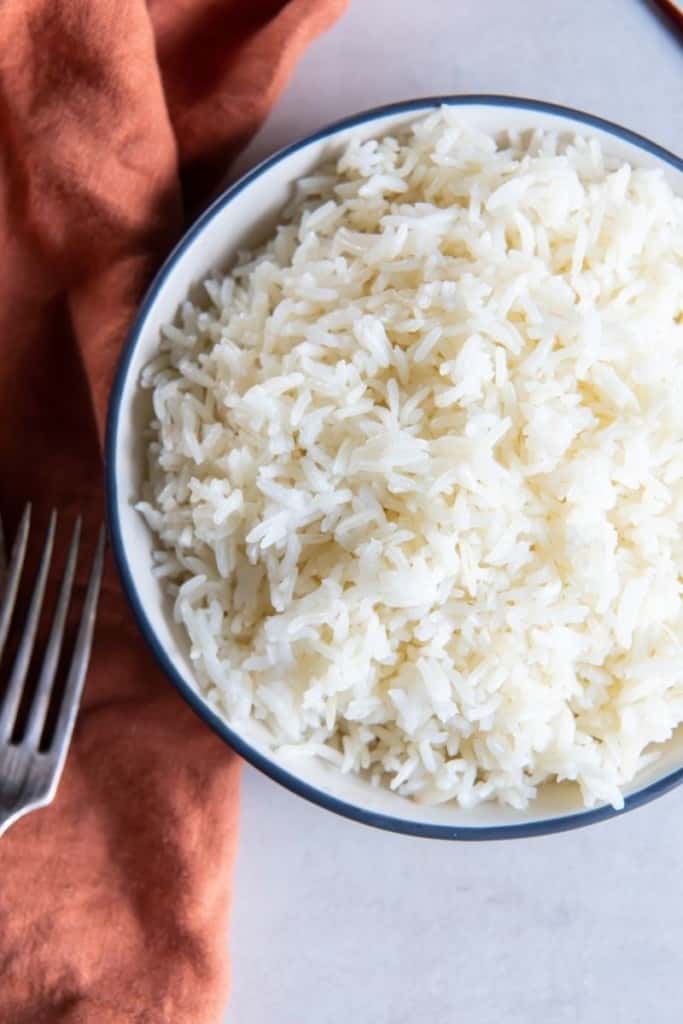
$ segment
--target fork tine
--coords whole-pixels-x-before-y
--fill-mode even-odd
[[[37,748],[43,731],[55,676],[61,651],[66,620],[69,607],[78,554],[81,528],[81,520],[80,515],[75,523],[57,604],[50,633],[41,668],[38,682],[31,706],[22,743]]]
[[[23,686],[33,651],[51,558],[56,525],[56,511],[52,510],[49,527],[33,592],[23,631],[4,698],[0,704],[0,741],[8,740],[11,736],[22,694]]]
[[[96,551],[89,580],[76,642],[56,724],[49,751],[57,759],[57,775],[59,775],[68,747],[78,710],[82,690],[89,661],[97,609],[102,573],[106,533],[104,525],[100,530]]]
[[[5,586],[0,613],[0,657],[2,653],[9,628],[18,590],[26,549],[30,527],[31,511],[31,506],[29,502],[24,509],[13,546],[10,561],[5,580]]]

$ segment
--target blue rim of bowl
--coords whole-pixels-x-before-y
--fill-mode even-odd
[[[439,106],[485,106],[526,110],[561,116],[579,124],[605,131],[649,153],[683,173],[683,160],[652,141],[614,123],[572,108],[531,99],[482,94],[427,97],[380,106],[337,121],[283,148],[263,161],[220,194],[190,227],[164,262],[147,291],[123,348],[112,387],[107,420],[105,476],[107,510],[112,547],[123,587],[140,629],[160,666],[176,688],[203,721],[243,758],[272,779],[308,801],[349,819],[387,831],[428,838],[473,841],[526,838],[579,828],[621,815],[666,793],[683,782],[683,766],[626,797],[623,810],[605,806],[561,816],[501,825],[462,826],[420,822],[375,812],[337,798],[294,775],[254,748],[229,726],[181,676],[159,641],[137,593],[127,556],[118,513],[118,499],[115,469],[121,399],[130,361],[146,318],[168,273],[215,215],[255,180],[281,161],[311,143],[329,138],[341,131],[393,114],[426,112]]]

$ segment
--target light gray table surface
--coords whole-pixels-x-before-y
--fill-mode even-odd
[[[683,789],[611,822],[558,836],[504,843],[460,844],[413,839],[375,831],[315,808],[247,767],[244,774],[240,840],[229,941],[233,984],[224,1024],[575,1024],[679,1024],[683,1019]],[[454,92],[502,92],[565,103],[617,121],[679,153],[683,152],[683,49],[643,0],[355,0],[342,20],[310,48],[266,125],[240,160],[239,170],[326,122],[370,106],[414,96]]]

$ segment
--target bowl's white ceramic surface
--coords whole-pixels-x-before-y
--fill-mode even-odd
[[[453,805],[424,807],[307,757],[284,758],[272,752],[256,723],[236,734],[207,703],[197,687],[184,638],[173,624],[170,605],[151,571],[152,536],[134,507],[144,476],[144,429],[149,417],[148,398],[138,386],[142,368],[156,353],[161,325],[172,320],[187,291],[215,268],[229,266],[238,249],[264,240],[290,196],[292,182],[341,149],[351,134],[367,137],[384,134],[442,102],[457,104],[459,116],[488,131],[542,127],[597,136],[607,151],[637,166],[660,166],[676,191],[683,194],[683,161],[624,130],[588,116],[531,101],[494,97],[462,97],[417,100],[364,114],[320,132],[270,158],[217,199],[190,230],[166,262],[149,291],[131,333],[113,390],[109,419],[107,474],[110,528],[122,578],[139,623],[166,673],[205,720],[245,757],[279,781],[312,800],[361,821],[401,831],[447,838],[500,838],[549,832],[590,823],[615,813],[609,807],[585,811],[574,786],[547,785],[524,813],[490,803],[468,811]],[[627,792],[627,809],[656,796],[683,781],[683,729],[666,746],[659,761],[637,779]]]

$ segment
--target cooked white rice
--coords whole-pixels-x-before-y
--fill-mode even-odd
[[[155,405],[149,450],[150,479],[140,508],[159,541],[156,569],[174,596],[175,617],[185,626],[200,685],[234,727],[252,716],[264,722],[274,746],[317,756],[423,802],[458,801],[464,808],[492,798],[523,808],[546,780],[575,780],[585,803],[623,803],[621,791],[683,719],[683,206],[657,170],[637,170],[608,158],[595,139],[532,132],[494,138],[475,130],[446,108],[419,120],[395,137],[351,143],[341,158],[298,184],[296,200],[272,239],[228,273],[205,281],[206,301],[183,304],[175,325],[164,328],[159,356],[143,375]]]

